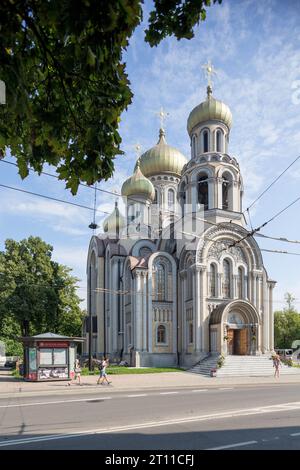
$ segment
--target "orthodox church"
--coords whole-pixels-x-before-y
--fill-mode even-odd
[[[164,129],[160,128],[158,143],[138,158],[133,175],[124,182],[122,190],[126,211],[123,216],[116,202],[113,213],[105,219],[103,226],[104,234],[92,236],[89,246],[87,264],[88,290],[88,313],[84,327],[85,344],[83,353],[88,353],[90,343],[93,355],[100,356],[107,355],[113,360],[125,360],[132,366],[192,366],[210,354],[239,355],[259,355],[268,353],[274,349],[272,295],[275,282],[268,278],[259,246],[247,229],[242,209],[243,181],[238,161],[229,152],[229,139],[233,116],[228,106],[215,98],[209,84],[206,99],[192,110],[186,122],[192,153],[189,160],[178,150],[167,143]]]

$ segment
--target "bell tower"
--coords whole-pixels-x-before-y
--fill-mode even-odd
[[[232,115],[229,107],[221,101],[214,98],[212,89],[211,74],[215,73],[212,65],[209,63],[205,65],[208,77],[207,96],[205,100],[193,109],[188,117],[187,128],[190,137],[191,153],[191,158],[186,166],[179,185],[179,200],[184,199],[186,204],[191,204],[194,212],[202,207],[206,218],[216,223],[230,221],[243,225],[244,221],[242,209],[243,184],[238,161],[229,154],[229,139],[232,122]]]

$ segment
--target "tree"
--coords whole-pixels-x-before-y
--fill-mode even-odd
[[[13,240],[6,240],[5,251],[0,252],[0,339],[4,341],[13,340],[20,335],[32,335],[49,331],[67,335],[81,335],[83,313],[80,307],[80,299],[76,293],[76,285],[78,280],[70,275],[71,269],[52,260],[52,247],[37,237],[29,237],[28,239],[17,242]]]
[[[2,0],[0,4],[0,77],[6,84],[6,106],[0,106],[0,158],[6,146],[10,148],[12,154],[16,157],[21,177],[25,178],[31,168],[40,173],[45,163],[55,166],[59,178],[66,181],[66,186],[75,194],[81,181],[90,185],[97,181],[108,179],[113,173],[115,155],[123,153],[120,147],[121,139],[118,130],[121,114],[133,100],[122,56],[136,27],[142,20],[142,0],[18,0]],[[173,34],[179,39],[193,37],[193,27],[206,17],[206,7],[222,0],[155,0],[155,10],[150,15],[149,28],[146,33],[146,39],[151,46],[156,45],[165,37]]]
[[[285,298],[287,305],[282,311],[278,311],[274,312],[274,340],[276,348],[291,348],[292,342],[295,340],[300,339],[300,317],[299,313],[295,309],[293,303],[295,298],[292,294],[287,292],[285,295]]]

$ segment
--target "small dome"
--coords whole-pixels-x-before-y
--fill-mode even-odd
[[[207,100],[201,103],[192,110],[188,118],[187,124],[187,128],[189,135],[190,135],[193,128],[197,125],[206,121],[213,120],[221,121],[228,126],[230,130],[232,123],[232,114],[229,107],[224,103],[212,97],[212,89],[209,85],[207,88]]]
[[[141,169],[144,175],[148,177],[154,175],[164,173],[173,174],[180,177],[183,167],[187,162],[186,158],[180,151],[173,147],[167,144],[165,138],[165,131],[162,129],[160,129],[159,134],[159,140],[157,144],[153,147],[144,153],[140,158],[140,163]]]
[[[117,233],[121,231],[125,226],[126,224],[125,219],[120,212],[118,206],[117,202],[116,201],[115,206],[115,207],[113,211],[110,215],[106,217],[103,223],[103,229],[105,233]]]
[[[141,196],[147,199],[154,200],[155,196],[155,191],[154,187],[152,183],[149,179],[144,176],[140,168],[140,160],[138,160],[135,170],[134,174],[126,180],[123,184],[121,192],[123,196],[129,197],[132,196]]]

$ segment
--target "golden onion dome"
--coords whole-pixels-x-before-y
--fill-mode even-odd
[[[187,125],[187,129],[190,136],[193,128],[197,125],[204,122],[212,120],[220,121],[227,125],[230,130],[232,123],[232,114],[229,107],[221,101],[215,99],[212,95],[212,89],[209,85],[207,88],[207,99],[194,108],[191,112],[188,118]]]
[[[145,177],[140,168],[140,158],[137,162],[134,174],[126,180],[123,184],[121,192],[123,197],[124,196],[128,197],[133,196],[141,196],[144,198],[149,199],[153,201],[155,197],[155,191],[154,187],[152,183],[149,179]]]
[[[105,233],[118,233],[125,227],[126,223],[125,219],[120,212],[118,207],[118,203],[116,201],[115,206],[115,207],[113,211],[110,215],[106,217],[103,223],[103,229]]]
[[[140,159],[140,163],[141,169],[144,175],[148,177],[159,174],[165,173],[172,174],[180,177],[183,167],[187,162],[186,158],[180,151],[173,147],[167,144],[165,138],[165,131],[161,128],[159,132],[159,138],[158,142],[155,146],[143,153]]]

